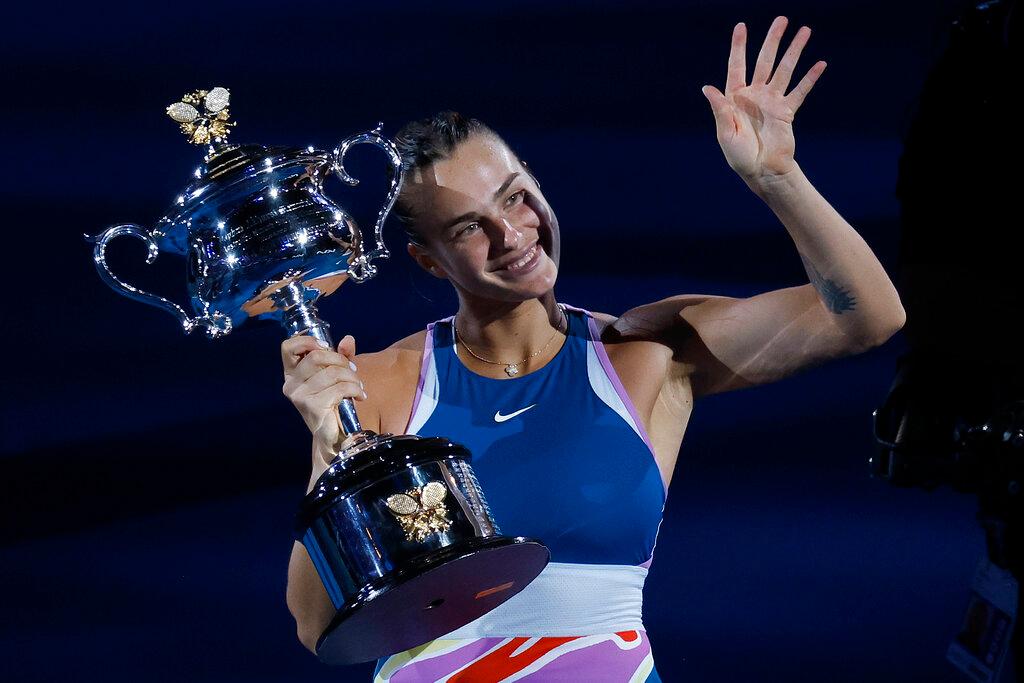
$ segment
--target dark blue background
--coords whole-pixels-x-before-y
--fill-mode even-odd
[[[790,16],[785,45],[801,23],[814,29],[796,78],[819,58],[830,64],[796,119],[797,159],[814,184],[864,237],[893,275],[900,227],[894,188],[901,143],[925,75],[943,48],[958,2],[528,2],[338,3],[21,4],[5,10],[2,204],[5,210],[4,382],[0,474],[4,541],[0,555],[0,678],[15,681],[226,681],[368,680],[369,668],[327,669],[300,647],[283,600],[291,518],[308,473],[308,433],[280,391],[279,328],[256,324],[217,343],[184,335],[169,316],[115,295],[98,279],[82,236],[123,220],[149,225],[185,184],[198,161],[163,109],[192,88],[229,86],[239,141],[328,146],[381,120],[390,135],[406,120],[449,107],[488,121],[530,162],[560,218],[564,240],[558,299],[615,315],[634,305],[684,292],[743,296],[807,281],[787,231],[724,163],[701,85],[723,86],[731,29],[738,20],[749,24],[751,65],[773,15]],[[646,594],[645,618],[665,680],[960,680],[943,656],[966,607],[969,578],[983,545],[971,498],[946,491],[897,490],[867,477],[871,411],[885,395],[904,342],[900,334],[883,347],[768,386],[698,401],[682,449]],[[320,307],[338,337],[352,332],[361,350],[376,350],[455,310],[447,286],[415,270],[393,225],[387,239],[395,255],[370,284],[348,285]],[[146,269],[138,244],[111,249],[114,265],[129,279],[183,301],[183,264],[168,255]],[[384,194],[379,162],[371,151],[354,155],[364,181],[354,205],[365,227]]]

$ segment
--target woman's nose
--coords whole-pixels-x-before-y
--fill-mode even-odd
[[[518,248],[521,244],[523,233],[515,228],[507,219],[503,218],[502,220],[505,226],[504,235],[504,246],[507,248]]]

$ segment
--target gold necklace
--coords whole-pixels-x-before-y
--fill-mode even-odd
[[[495,361],[483,358],[472,350],[458,332],[454,317],[453,319],[453,327],[456,337],[473,356],[482,361],[492,364],[505,365],[505,371],[508,376],[513,377],[519,374],[519,366],[537,355],[549,346],[560,330],[555,328],[554,333],[542,347],[522,360],[514,363],[502,362]],[[564,321],[568,330],[567,320],[564,309],[559,306]]]

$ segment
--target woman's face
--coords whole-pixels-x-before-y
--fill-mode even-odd
[[[416,228],[425,240],[425,248],[409,245],[410,254],[432,274],[449,280],[461,292],[483,298],[501,301],[521,301],[542,296],[553,288],[557,274],[557,264],[551,259],[558,246],[557,224],[534,179],[503,142],[488,134],[475,134],[460,143],[448,158],[411,172],[404,183],[403,199],[411,204],[416,220]]]

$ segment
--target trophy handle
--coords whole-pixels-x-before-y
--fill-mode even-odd
[[[383,242],[382,233],[384,223],[400,191],[404,178],[400,154],[392,141],[383,137],[380,132],[384,123],[379,123],[373,130],[353,135],[343,140],[333,152],[333,160],[332,169],[342,181],[354,187],[360,182],[348,174],[344,167],[344,157],[350,147],[359,144],[372,144],[385,151],[391,164],[392,171],[389,191],[385,202],[379,212],[374,229],[374,237],[376,244],[372,250],[361,253],[353,261],[349,270],[350,275],[357,283],[375,275],[377,269],[371,263],[374,258],[389,258],[389,252]]]
[[[172,314],[179,322],[188,334],[198,326],[205,328],[207,335],[213,338],[227,334],[231,328],[231,320],[220,312],[191,319],[182,307],[162,297],[148,293],[121,280],[112,272],[106,260],[106,248],[110,241],[120,236],[131,236],[146,242],[148,246],[146,264],[151,264],[159,254],[158,246],[155,238],[147,231],[134,224],[121,224],[109,228],[95,236],[83,235],[87,242],[94,243],[94,260],[100,276],[113,290],[129,298],[164,310]]]

